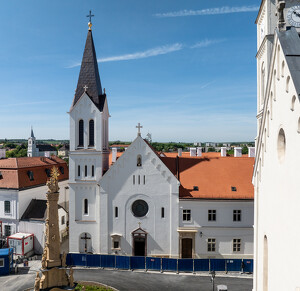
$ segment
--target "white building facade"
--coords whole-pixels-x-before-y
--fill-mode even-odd
[[[258,135],[256,143],[257,156],[254,169],[253,180],[255,192],[255,239],[254,290],[300,290],[300,281],[298,261],[300,252],[300,232],[298,226],[300,215],[298,206],[300,202],[298,171],[300,159],[298,151],[300,144],[300,108],[299,99],[300,89],[299,85],[300,81],[300,42],[299,38],[300,16],[300,1],[281,1],[277,4],[270,0],[266,0],[262,2],[256,23],[258,27],[258,47],[257,62],[258,88],[257,92],[258,108]],[[263,37],[259,37],[262,27],[264,23],[267,34]],[[269,48],[263,52],[265,43],[269,42]],[[265,63],[264,71],[261,67],[263,62]]]

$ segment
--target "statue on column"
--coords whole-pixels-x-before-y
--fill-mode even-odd
[[[39,272],[37,272],[36,275],[34,286],[34,291],[39,291],[40,289],[40,279]]]
[[[284,0],[277,0],[276,10],[277,9],[276,15],[278,18],[278,29],[281,30],[284,28],[285,24],[284,13],[284,9],[286,4]]]

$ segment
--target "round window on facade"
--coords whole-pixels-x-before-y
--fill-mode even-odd
[[[137,217],[141,217],[145,216],[148,212],[148,203],[143,200],[136,200],[132,205],[132,209],[133,215]]]
[[[285,134],[283,129],[281,128],[279,131],[277,144],[278,158],[280,162],[283,162],[285,156],[286,142]]]

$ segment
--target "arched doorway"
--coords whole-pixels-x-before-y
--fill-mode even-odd
[[[85,232],[86,233],[81,233],[79,237],[79,252],[82,253],[92,253],[92,239],[90,234]]]
[[[132,234],[132,252],[133,256],[146,256],[147,254],[147,232],[143,230],[143,229],[139,227],[139,228],[133,231]]]

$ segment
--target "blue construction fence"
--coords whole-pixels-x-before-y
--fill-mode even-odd
[[[68,266],[96,267],[133,270],[137,269],[148,270],[154,270],[162,272],[166,271],[183,272],[191,272],[214,271],[236,272],[253,273],[253,259],[177,259],[169,258],[147,257],[128,256],[110,255],[86,254],[82,254],[68,253],[66,262]]]

